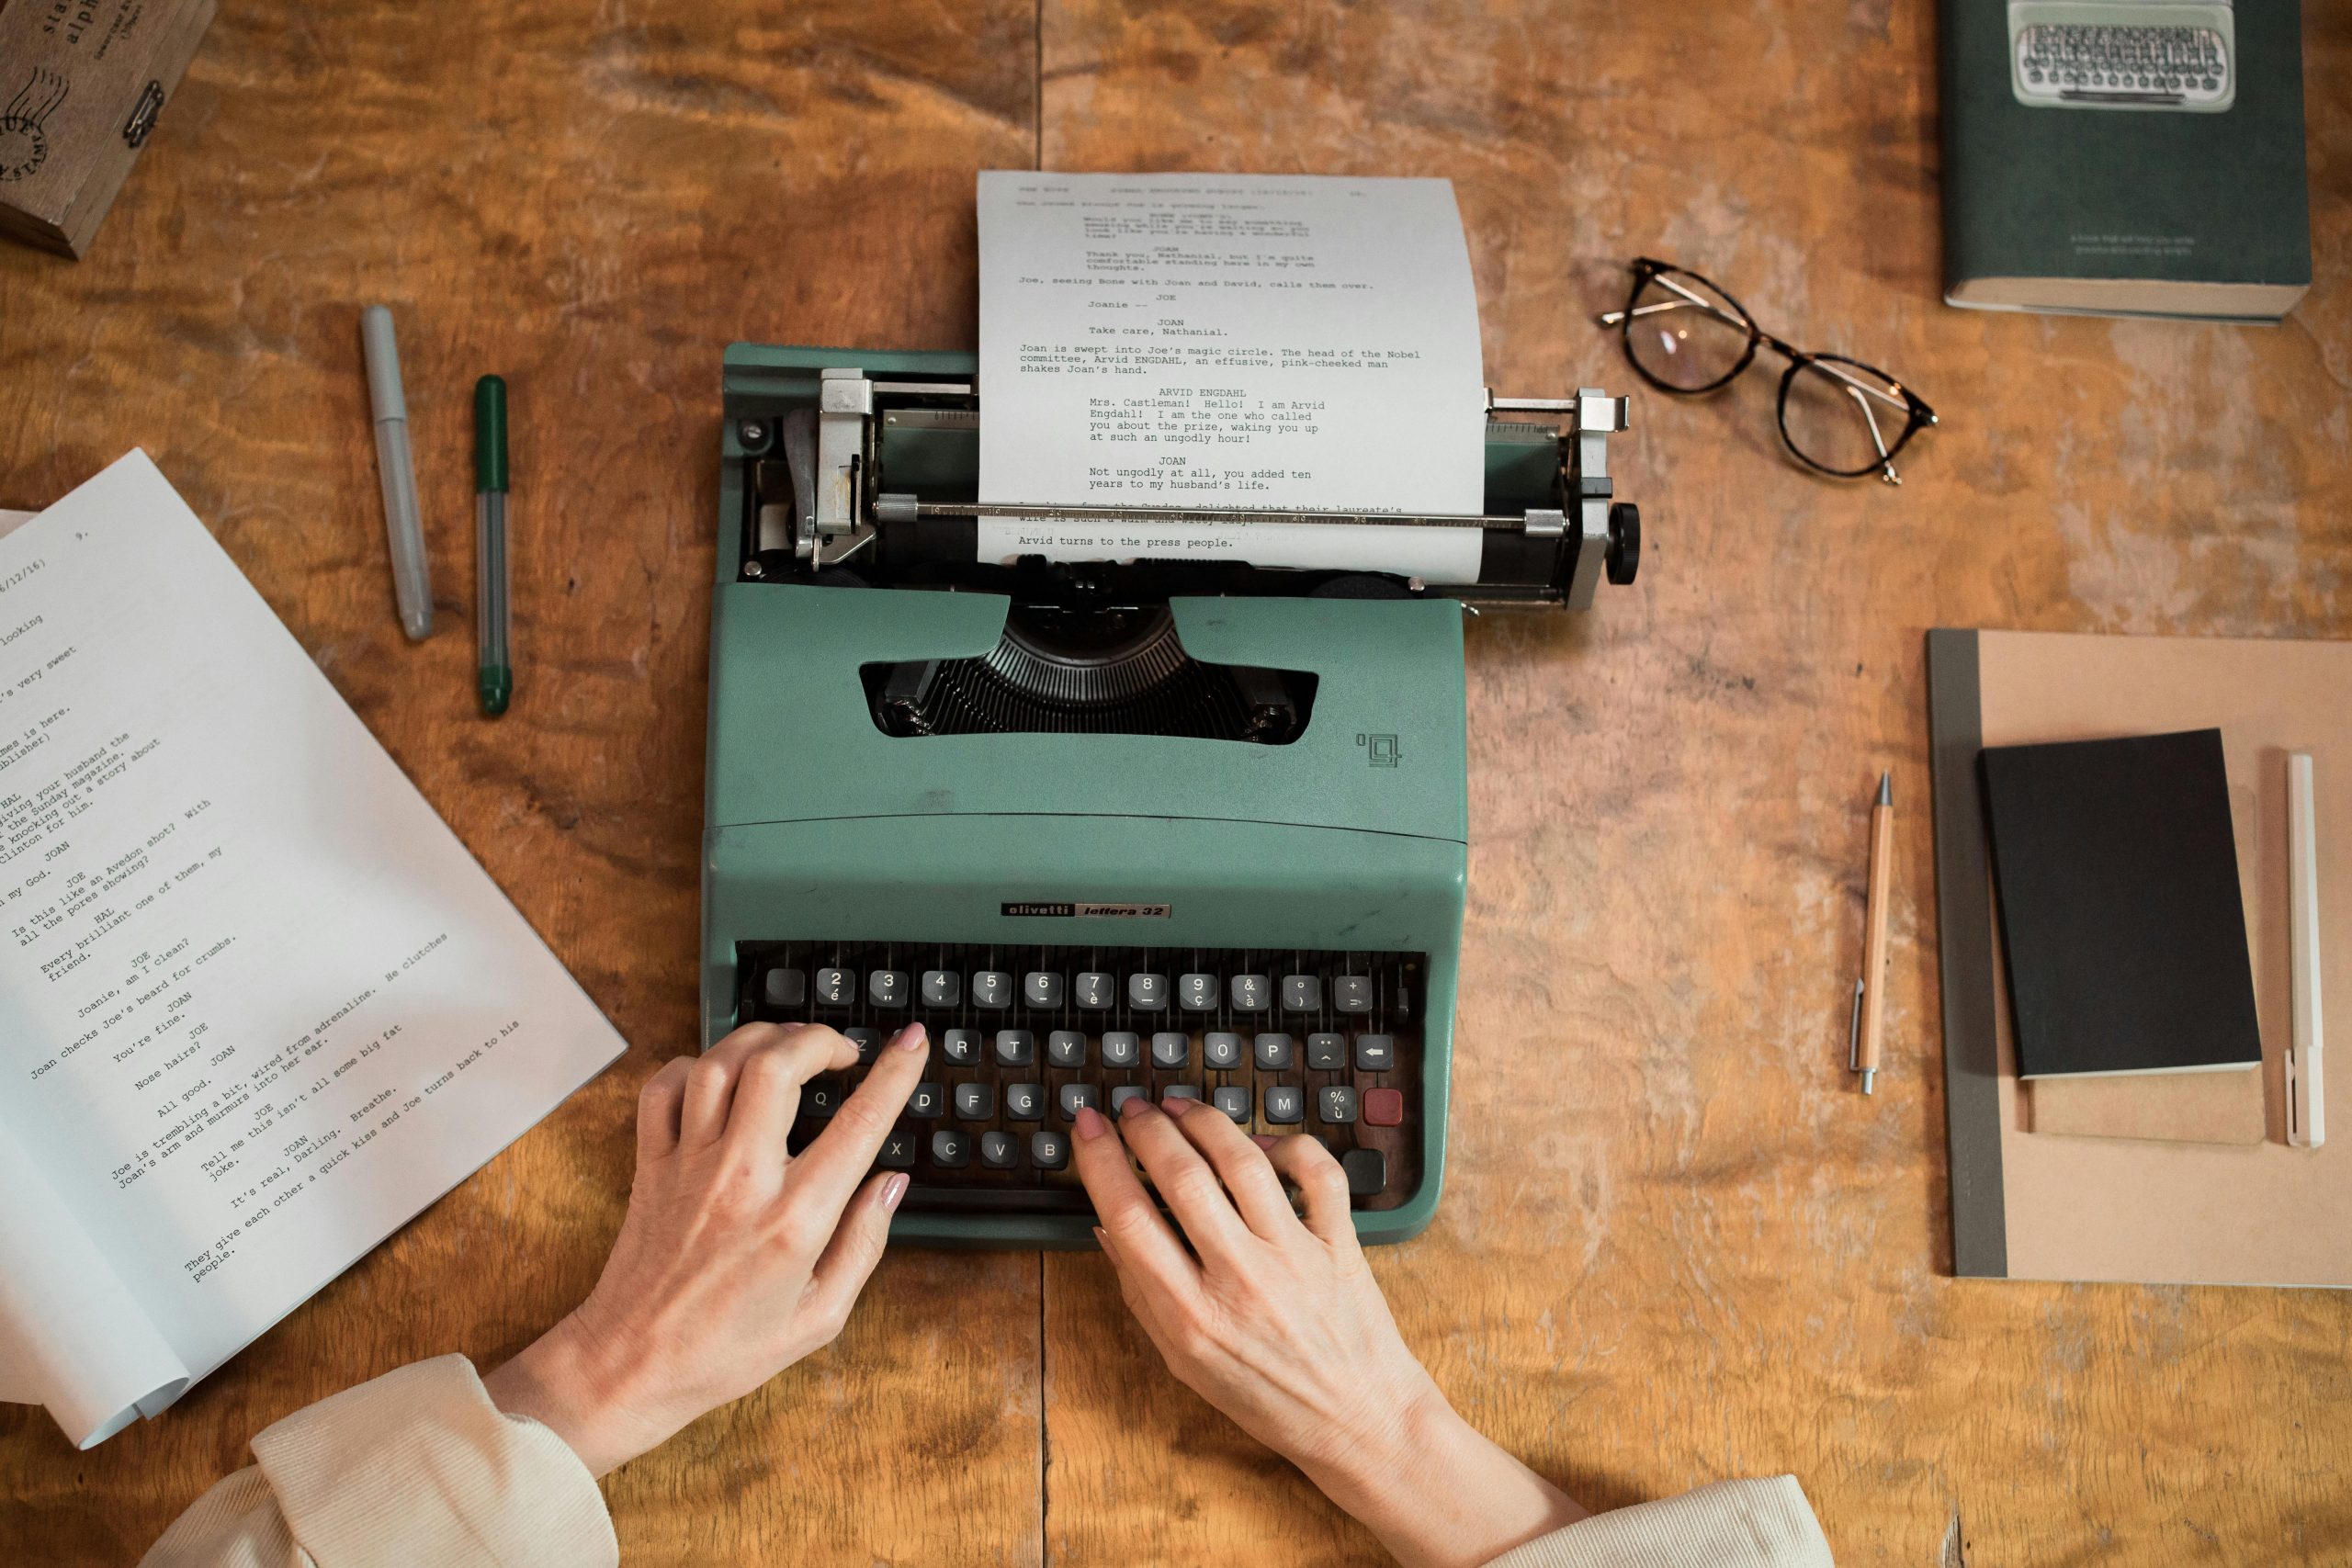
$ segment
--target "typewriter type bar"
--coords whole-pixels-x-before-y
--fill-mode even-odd
[[[796,1151],[819,1134],[892,1033],[910,1021],[924,1022],[933,1043],[930,1069],[877,1163],[911,1173],[906,1210],[948,1213],[1065,1214],[1091,1212],[1072,1168],[1073,1122],[1081,1105],[1113,1117],[1129,1097],[1192,1097],[1252,1134],[1317,1136],[1342,1163],[1356,1209],[1379,1212],[1404,1205],[1419,1187],[1424,1123],[1420,953],[816,941],[739,943],[740,1018],[816,1021],[842,1029],[861,1049],[858,1066],[808,1085],[789,1143]]]
[[[1478,604],[1589,606],[1600,581],[1630,584],[1638,570],[1641,524],[1635,506],[1612,499],[1606,437],[1627,427],[1629,401],[1589,388],[1568,399],[1487,399],[1486,511],[1464,515],[1295,510],[994,505],[978,501],[979,390],[970,379],[872,377],[845,366],[821,370],[816,405],[745,422],[733,433],[748,466],[738,581],[971,589],[1057,601],[1164,598],[1172,593],[1450,597]],[[1189,559],[1050,563],[1030,557],[1012,565],[978,559],[976,524],[989,516],[1052,521],[1475,528],[1483,535],[1477,582],[1440,584],[1353,573]]]

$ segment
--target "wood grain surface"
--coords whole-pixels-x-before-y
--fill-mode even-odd
[[[276,1416],[406,1360],[456,1349],[493,1364],[560,1313],[592,1281],[625,1203],[635,1087],[694,1036],[696,874],[720,350],[729,340],[967,348],[975,341],[972,174],[985,166],[1393,173],[1452,176],[1471,233],[1490,380],[1502,392],[1637,391],[1611,463],[1650,530],[1641,581],[1587,616],[1487,617],[1469,637],[1474,846],[1448,1193],[1431,1232],[1377,1262],[1405,1332],[1472,1419],[1597,1508],[1734,1475],[1794,1472],[1849,1564],[2333,1563],[2352,1561],[2352,1303],[2334,1293],[1956,1282],[1948,1277],[1922,637],[1930,626],[2352,637],[2352,11],[2305,7],[2316,287],[2287,324],[2271,330],[1976,315],[1939,303],[1933,13],[1928,5],[1273,4],[432,4],[227,5],[85,263],[0,248],[0,506],[48,502],[134,445],[148,448],[322,667],[634,1043],[626,1061],[160,1419],[77,1455],[40,1411],[0,1406],[0,1562],[128,1562]],[[616,1475],[605,1487],[630,1563],[1376,1562],[1372,1540],[1163,1374],[1095,1258],[896,1254],[840,1345]],[[1617,306],[1633,254],[1661,254],[1717,277],[1780,335],[1894,369],[1945,415],[1906,455],[1903,487],[1819,480],[1781,456],[1767,375],[1696,401],[1645,393],[1590,315]],[[469,389],[496,369],[513,394],[519,694],[506,720],[481,721],[471,697]],[[359,360],[356,310],[380,299],[398,312],[443,631],[411,649],[394,624]],[[1899,816],[1886,1071],[1866,1101],[1843,1072],[1848,994],[1860,963],[1871,787],[1891,765]]]

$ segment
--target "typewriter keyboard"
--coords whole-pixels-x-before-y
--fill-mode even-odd
[[[841,1029],[861,1050],[858,1067],[809,1084],[790,1142],[796,1150],[817,1134],[892,1033],[910,1021],[922,1021],[932,1040],[931,1068],[881,1155],[880,1165],[911,1172],[907,1208],[983,1213],[1074,1213],[1089,1208],[1071,1168],[1072,1123],[1083,1105],[1111,1116],[1133,1095],[1206,1100],[1250,1133],[1317,1136],[1343,1163],[1357,1209],[1393,1209],[1419,1185],[1422,956],[1394,953],[785,942],[741,944],[741,1017],[778,1021],[811,1020]]]
[[[2177,26],[2134,26],[2042,25],[2025,28],[2017,35],[2017,75],[2029,97],[2093,99],[2109,102],[2163,104],[2218,102],[2224,95],[2229,67],[2222,38],[2213,29]]]

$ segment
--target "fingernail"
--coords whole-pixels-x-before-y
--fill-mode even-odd
[[[926,1032],[922,1022],[913,1022],[904,1027],[894,1039],[894,1043],[899,1049],[911,1051],[922,1049],[927,1041]]]
[[[1261,1134],[1252,1135],[1252,1141],[1262,1150],[1270,1151],[1275,1146],[1277,1140],[1275,1135]]]
[[[1139,1094],[1128,1098],[1120,1108],[1119,1114],[1123,1119],[1132,1119],[1150,1111],[1152,1107],[1145,1096]]]
[[[1098,1247],[1107,1253],[1109,1247],[1107,1235],[1104,1230],[1100,1226],[1092,1228],[1092,1234],[1097,1243]]]
[[[882,1200],[883,1206],[887,1212],[894,1212],[908,1190],[911,1179],[901,1173],[892,1176],[886,1184]]]
[[[1189,1097],[1180,1096],[1169,1096],[1164,1099],[1161,1107],[1170,1117],[1181,1117],[1193,1106],[1197,1103]]]
[[[1075,1120],[1075,1131],[1082,1141],[1092,1141],[1102,1136],[1108,1129],[1107,1122],[1091,1106],[1083,1106],[1080,1110]]]

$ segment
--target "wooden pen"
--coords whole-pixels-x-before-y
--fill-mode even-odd
[[[1849,1070],[1860,1073],[1862,1093],[1871,1095],[1880,1060],[1883,1010],[1893,822],[1890,771],[1883,773],[1873,810],[1867,907],[1867,932],[1862,975],[1855,983],[1853,1016],[1849,1034]]]

